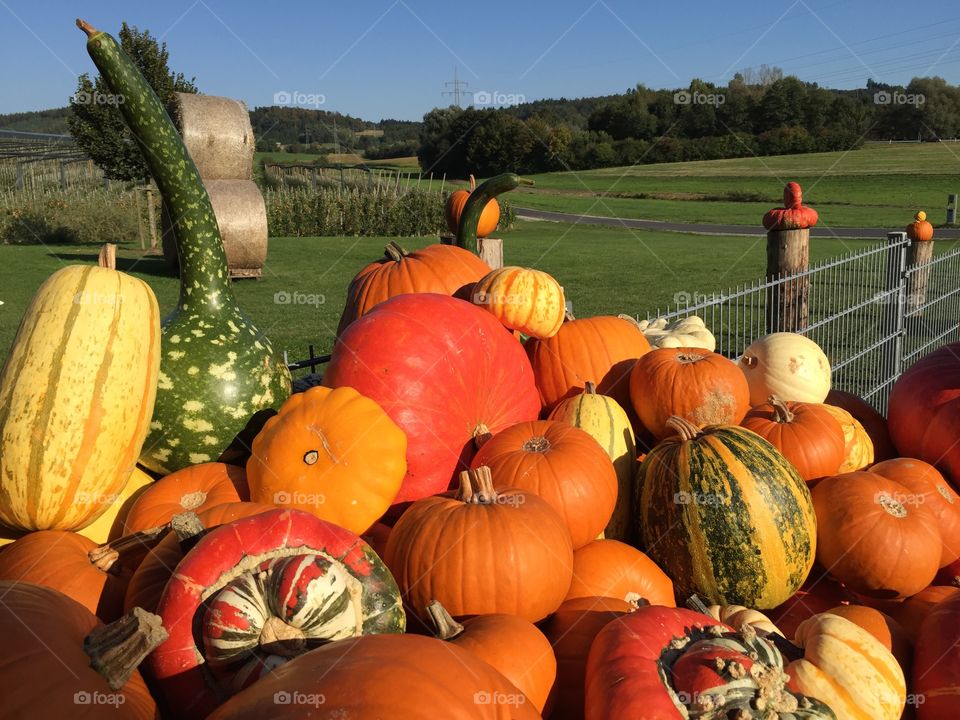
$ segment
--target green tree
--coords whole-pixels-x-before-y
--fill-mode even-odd
[[[66,121],[77,143],[103,170],[106,177],[119,180],[143,182],[149,179],[149,172],[143,158],[140,145],[126,127],[118,108],[123,98],[111,94],[105,82],[99,75],[93,81],[86,72],[78,78],[77,90],[70,100],[70,113]],[[169,106],[175,92],[196,93],[195,78],[187,80],[182,73],[172,73],[168,67],[168,53],[165,43],[158,43],[147,30],[140,31],[124,22],[119,33],[120,44],[144,75],[165,106]]]

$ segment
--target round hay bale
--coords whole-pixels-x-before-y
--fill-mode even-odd
[[[251,180],[253,176],[253,161],[255,149],[255,140],[247,108],[244,103],[231,98],[184,93],[176,93],[171,108],[171,115],[183,138],[186,146],[204,180],[237,179]]]
[[[259,277],[266,258],[268,233],[266,209],[263,197],[257,185],[251,180],[204,180],[220,230],[231,277]],[[162,241],[164,257],[174,266],[178,266],[175,237],[171,220],[165,206],[162,213]]]

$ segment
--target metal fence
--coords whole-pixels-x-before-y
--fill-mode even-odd
[[[886,242],[873,243],[857,251],[812,265],[806,272],[756,282],[717,293],[701,295],[649,315],[648,319],[662,317],[671,320],[699,314],[716,337],[718,352],[735,359],[752,341],[768,333],[788,328],[811,338],[823,349],[832,363],[834,388],[858,394],[885,414],[892,383],[915,360],[937,347],[958,338],[960,314],[960,245],[950,246],[927,262],[908,266],[910,242],[904,233],[890,233]],[[800,285],[806,294],[804,319],[770,311],[788,293],[795,293]]]

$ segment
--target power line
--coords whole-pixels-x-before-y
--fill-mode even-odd
[[[452,87],[453,89],[449,91],[443,91],[442,96],[453,96],[453,104],[458,107],[461,107],[461,88],[466,88],[469,84],[468,82],[459,80],[456,66],[454,69],[454,80],[443,84],[447,87]]]

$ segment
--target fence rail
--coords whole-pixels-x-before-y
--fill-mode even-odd
[[[717,352],[731,358],[739,357],[749,344],[766,334],[780,330],[784,320],[795,327],[797,318],[781,318],[767,309],[785,286],[801,283],[808,285],[808,315],[805,326],[796,330],[818,343],[831,361],[834,388],[861,396],[885,415],[892,385],[898,376],[924,354],[959,337],[960,303],[960,243],[948,247],[929,261],[907,265],[910,242],[903,232],[890,233],[887,239],[842,256],[817,263],[804,272],[759,280],[721,292],[681,296],[681,302],[647,315],[647,319],[664,318],[671,321],[698,314],[716,336]],[[308,359],[287,364],[291,370],[308,369],[312,372],[329,360],[330,355],[316,356],[311,345]]]

